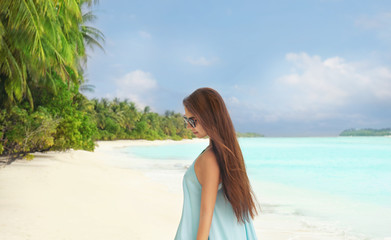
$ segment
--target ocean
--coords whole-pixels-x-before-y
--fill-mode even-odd
[[[311,138],[240,138],[239,143],[242,150],[251,184],[261,205],[261,214],[273,214],[296,217],[303,224],[315,231],[336,232],[344,235],[348,239],[389,239],[391,235],[391,137],[327,137]],[[129,147],[121,149],[122,153],[138,158],[135,162],[118,164],[147,171],[150,175],[158,180],[167,181],[170,175],[182,175],[186,169],[198,155],[208,144],[208,140],[185,144],[181,142],[161,145]]]

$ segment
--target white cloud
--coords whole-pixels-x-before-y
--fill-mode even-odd
[[[145,31],[139,31],[139,34],[142,38],[149,39],[151,38],[151,34]]]
[[[252,89],[261,89],[257,98],[241,104],[241,107],[257,113],[252,118],[254,121],[259,120],[266,122],[289,121],[293,120],[303,122],[336,119],[344,119],[348,120],[371,117],[365,115],[366,108],[375,106],[379,104],[391,106],[391,69],[383,66],[376,66],[363,62],[349,62],[339,56],[323,59],[319,56],[311,56],[306,53],[290,53],[286,55],[286,59],[291,66],[291,73],[282,76],[274,80],[269,87],[252,86]]]
[[[193,65],[204,66],[210,66],[215,64],[218,63],[219,59],[217,58],[212,58],[208,59],[204,57],[195,58],[191,57],[188,57],[185,61]]]
[[[157,89],[158,85],[152,74],[141,70],[136,70],[126,74],[120,78],[115,81],[117,87],[116,96],[120,98],[126,98],[136,103],[137,107],[143,108],[148,105],[149,107],[153,103],[154,97],[154,91]]]
[[[310,56],[305,53],[295,54],[287,54],[286,59],[292,63],[297,69],[292,73],[282,77],[277,81],[293,88],[306,95],[301,95],[302,98],[329,105],[345,105],[364,96],[372,98],[378,101],[386,101],[391,100],[391,70],[383,66],[371,66],[370,64],[362,62],[348,62],[340,57],[334,57],[323,60],[318,56]]]
[[[310,113],[321,118],[328,117],[324,111],[321,115],[322,110],[326,110],[332,112],[340,108],[370,100],[370,101],[379,102],[391,101],[391,73],[390,69],[380,66],[371,66],[365,63],[353,62],[348,62],[342,58],[338,57],[327,58],[323,60],[318,56],[310,56],[305,53],[296,54],[291,52],[286,58],[296,69],[290,74],[283,76],[277,80],[277,83],[288,91],[289,106],[296,110]]]

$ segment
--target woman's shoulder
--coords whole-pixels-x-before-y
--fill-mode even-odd
[[[217,164],[217,159],[215,154],[211,147],[207,147],[200,156],[198,161],[199,163],[199,165],[204,165],[208,166],[210,165]]]
[[[216,159],[215,153],[214,152],[212,148],[211,147],[207,147],[203,152],[202,156],[206,158],[212,158]]]
[[[197,174],[201,183],[201,185],[204,181],[208,181],[208,179],[217,177],[220,175],[220,172],[216,156],[212,149],[208,148],[201,155],[197,161],[195,166]]]

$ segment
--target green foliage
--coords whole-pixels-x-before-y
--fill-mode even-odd
[[[378,129],[374,129],[369,128],[365,129],[348,129],[341,132],[339,136],[391,136],[391,128]]]
[[[79,108],[80,101],[84,98],[78,97],[77,86],[68,90],[67,85],[59,79],[55,81],[58,90],[54,93],[47,89],[43,88],[34,87],[32,93],[37,100],[34,112],[26,101],[18,105],[14,106],[9,110],[5,109],[1,111],[0,118],[1,134],[0,143],[4,148],[2,152],[3,155],[22,155],[30,152],[54,150],[81,149],[93,151],[95,145],[94,141],[97,134],[96,124],[87,112],[81,111]]]
[[[83,80],[82,62],[86,60],[85,46],[97,46],[102,48],[103,35],[98,29],[85,25],[96,17],[88,9],[97,1],[89,0],[61,0],[55,1],[37,0],[33,1],[19,0],[0,0],[0,109],[0,155],[25,155],[30,152],[37,151],[76,149],[94,150],[94,139],[97,134],[96,124],[87,111],[88,107],[88,100],[79,93],[78,89]],[[83,14],[82,9],[88,12]]]
[[[1,137],[0,141],[3,146],[2,154],[13,155],[17,155],[21,153],[25,153],[39,151],[50,148],[54,143],[54,135],[56,132],[56,128],[58,125],[58,120],[52,118],[45,108],[40,107],[35,112],[29,113],[28,110],[15,106],[8,112],[3,109],[0,114]]]
[[[96,124],[87,112],[81,110],[80,105],[84,104],[83,99],[78,92],[78,87],[75,86],[68,89],[67,85],[58,78],[55,82],[57,89],[56,93],[48,91],[47,89],[37,88],[33,91],[34,98],[37,99],[35,103],[40,106],[45,106],[50,114],[59,121],[54,138],[54,143],[52,147],[53,150],[65,150],[71,148],[75,149],[93,150],[95,145],[94,142],[97,132]]]
[[[88,111],[95,120],[98,130],[98,135],[97,139],[102,140],[129,139],[138,139],[157,140],[168,139],[179,140],[185,138],[192,138],[193,136],[191,132],[184,127],[182,116],[173,112],[167,111],[164,116],[151,112],[149,107],[145,107],[142,111],[137,110],[135,104],[127,100],[121,101],[117,99],[110,101],[104,98],[100,100],[94,99],[89,102],[93,105]]]
[[[33,1],[19,0],[0,0],[0,7],[0,155],[7,155],[15,157],[24,156],[29,159],[34,157],[28,153],[39,151],[77,149],[94,150],[96,140],[133,139],[146,139],[150,140],[170,138],[176,140],[193,137],[192,133],[184,127],[182,115],[167,110],[164,116],[151,112],[151,108],[147,106],[142,110],[137,110],[135,104],[126,100],[122,101],[115,99],[111,101],[106,99],[96,100],[89,100],[79,92],[84,84],[82,63],[86,61],[86,46],[96,46],[102,49],[103,35],[98,29],[85,25],[96,18],[91,12],[82,13],[82,9],[87,11],[96,0],[37,0]]]
[[[86,10],[92,4],[92,0],[61,0],[57,1],[49,0],[38,0],[34,1],[20,0],[0,0],[0,106],[8,108],[23,100],[27,99],[32,107],[34,101],[31,90],[32,86],[46,86],[56,92],[56,85],[52,82],[57,76],[69,85],[79,84],[83,81],[80,60],[85,60],[85,45],[102,47],[98,41],[103,41],[104,36],[99,30],[85,25],[94,18],[92,12],[82,13],[82,9]]]
[[[34,155],[32,154],[26,154],[28,155],[24,156],[24,160],[25,159],[29,161],[34,159]]]
[[[249,132],[243,133],[238,132],[236,133],[237,137],[253,138],[261,137],[264,137],[264,135],[256,133]]]
[[[0,150],[0,155],[4,152],[4,148],[3,141],[2,141],[4,136],[3,129],[4,127],[2,123],[6,122],[5,121],[6,114],[5,116],[4,111],[4,110],[0,112]]]
[[[65,80],[76,80],[69,78],[70,74],[67,70],[72,70],[77,74],[77,58],[83,54],[82,37],[81,33],[78,29],[77,20],[81,15],[77,1],[58,1],[60,2],[39,0],[37,1],[24,1],[2,0],[0,3],[0,20],[4,30],[0,40],[0,72],[2,75],[3,86],[8,97],[8,103],[13,103],[16,99],[19,103],[23,98],[27,98],[32,105],[32,101],[30,86],[36,84],[38,79],[45,80],[40,83],[49,84],[53,73],[60,75]]]

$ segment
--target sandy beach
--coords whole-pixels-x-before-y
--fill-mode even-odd
[[[165,183],[150,177],[145,172],[134,169],[122,168],[107,163],[120,160],[126,156],[118,154],[116,149],[123,147],[149,144],[169,144],[173,141],[114,141],[112,142],[101,142],[94,152],[79,151],[57,152],[51,152],[43,154],[36,154],[32,161],[20,160],[0,169],[0,239],[17,240],[67,239],[71,240],[130,239],[174,239],[182,208],[181,174],[176,175],[170,181],[176,185],[171,188]],[[263,211],[254,221],[258,238],[264,240],[287,240],[300,239],[304,240],[349,239],[355,239],[346,236],[342,233],[337,234],[333,231],[324,231],[320,232],[312,226],[303,226],[306,223],[290,215],[285,217],[278,216],[268,211],[273,208],[269,199],[260,198],[261,206],[265,201],[269,203],[263,205]],[[186,144],[189,140],[180,142]]]
[[[173,239],[180,214],[181,198],[180,194],[174,194],[167,191],[165,186],[152,181],[135,171],[107,166],[104,161],[114,157],[103,152],[121,144],[108,143],[92,153],[84,151],[72,151],[61,153],[36,154],[35,160],[29,161],[18,161],[0,170],[0,239],[14,240],[37,239],[96,239]]]

